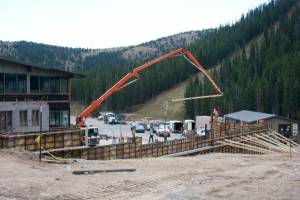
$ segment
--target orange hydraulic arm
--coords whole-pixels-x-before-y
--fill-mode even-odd
[[[183,48],[178,49],[170,52],[157,58],[137,67],[131,72],[130,72],[124,76],[121,80],[114,85],[101,96],[90,104],[84,111],[77,116],[76,121],[77,126],[81,127],[85,127],[84,123],[87,117],[98,107],[102,104],[114,93],[125,87],[135,81],[140,79],[140,75],[139,73],[149,67],[165,59],[170,58],[176,56],[182,56],[193,65],[199,69],[208,78],[218,96],[223,94],[220,89],[201,64],[199,63],[192,53],[187,50]],[[135,80],[128,82],[131,78],[135,78]]]

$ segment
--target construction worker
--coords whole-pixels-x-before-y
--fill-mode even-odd
[[[167,136],[168,138],[167,134],[164,134],[164,142],[167,142]]]
[[[132,142],[135,143],[135,127],[131,127],[132,137]]]
[[[150,139],[151,140],[153,144],[154,140],[154,136],[153,129],[151,126],[150,130],[150,134],[148,143],[150,143]]]
[[[213,112],[211,115],[211,122],[214,123],[212,122],[217,122],[218,120],[219,114],[216,108],[215,109],[214,107]]]

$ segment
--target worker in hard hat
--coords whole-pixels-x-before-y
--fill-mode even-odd
[[[218,112],[216,108],[214,108],[212,113],[211,116],[211,122],[218,122],[219,113]]]
[[[135,136],[136,130],[135,132],[135,127],[131,127],[132,137],[132,143],[135,143]]]

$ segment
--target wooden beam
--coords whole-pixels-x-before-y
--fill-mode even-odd
[[[135,169],[111,169],[107,170],[76,170],[71,173],[77,175],[87,174],[102,173],[118,172],[134,172],[137,170]]]
[[[263,154],[270,153],[269,151],[261,150],[260,150],[256,148],[249,147],[238,144],[236,144],[228,142],[220,141],[216,141],[219,143],[225,145],[232,146],[237,148],[244,149],[256,152],[263,153]],[[270,152],[273,153],[275,152]]]
[[[206,95],[208,96],[204,96],[192,97],[187,98],[177,99],[169,100],[169,102],[176,102],[180,101],[193,100],[198,99],[211,98],[220,97],[224,95]]]
[[[208,146],[204,147],[191,150],[181,152],[170,154],[163,156],[161,157],[177,157],[189,155],[195,153],[201,152],[207,150],[213,149],[224,145],[219,145],[217,146]]]
[[[246,139],[249,143],[249,141],[255,144],[258,144],[270,150],[270,149],[275,150],[281,152],[283,151],[283,148],[267,142],[251,136],[245,137],[241,136]]]
[[[253,147],[255,146],[245,144],[238,142],[230,140],[227,140],[226,138],[225,142],[229,142],[235,144],[236,144],[250,148],[256,149],[260,151],[264,151],[270,153],[276,153],[273,151],[269,150],[258,147]]]
[[[295,146],[300,147],[300,145],[293,141],[289,139],[274,131],[271,131],[272,133],[280,137],[286,141],[294,145]]]
[[[278,141],[274,141],[274,140],[269,138],[268,136],[264,135],[265,136],[259,135],[254,135],[272,144],[279,146],[283,148],[287,148],[288,147],[281,144],[280,145]]]

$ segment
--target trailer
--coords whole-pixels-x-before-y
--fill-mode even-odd
[[[170,121],[170,128],[173,134],[174,133],[182,133],[183,131],[183,122],[181,121],[177,121],[173,120],[175,121]]]

